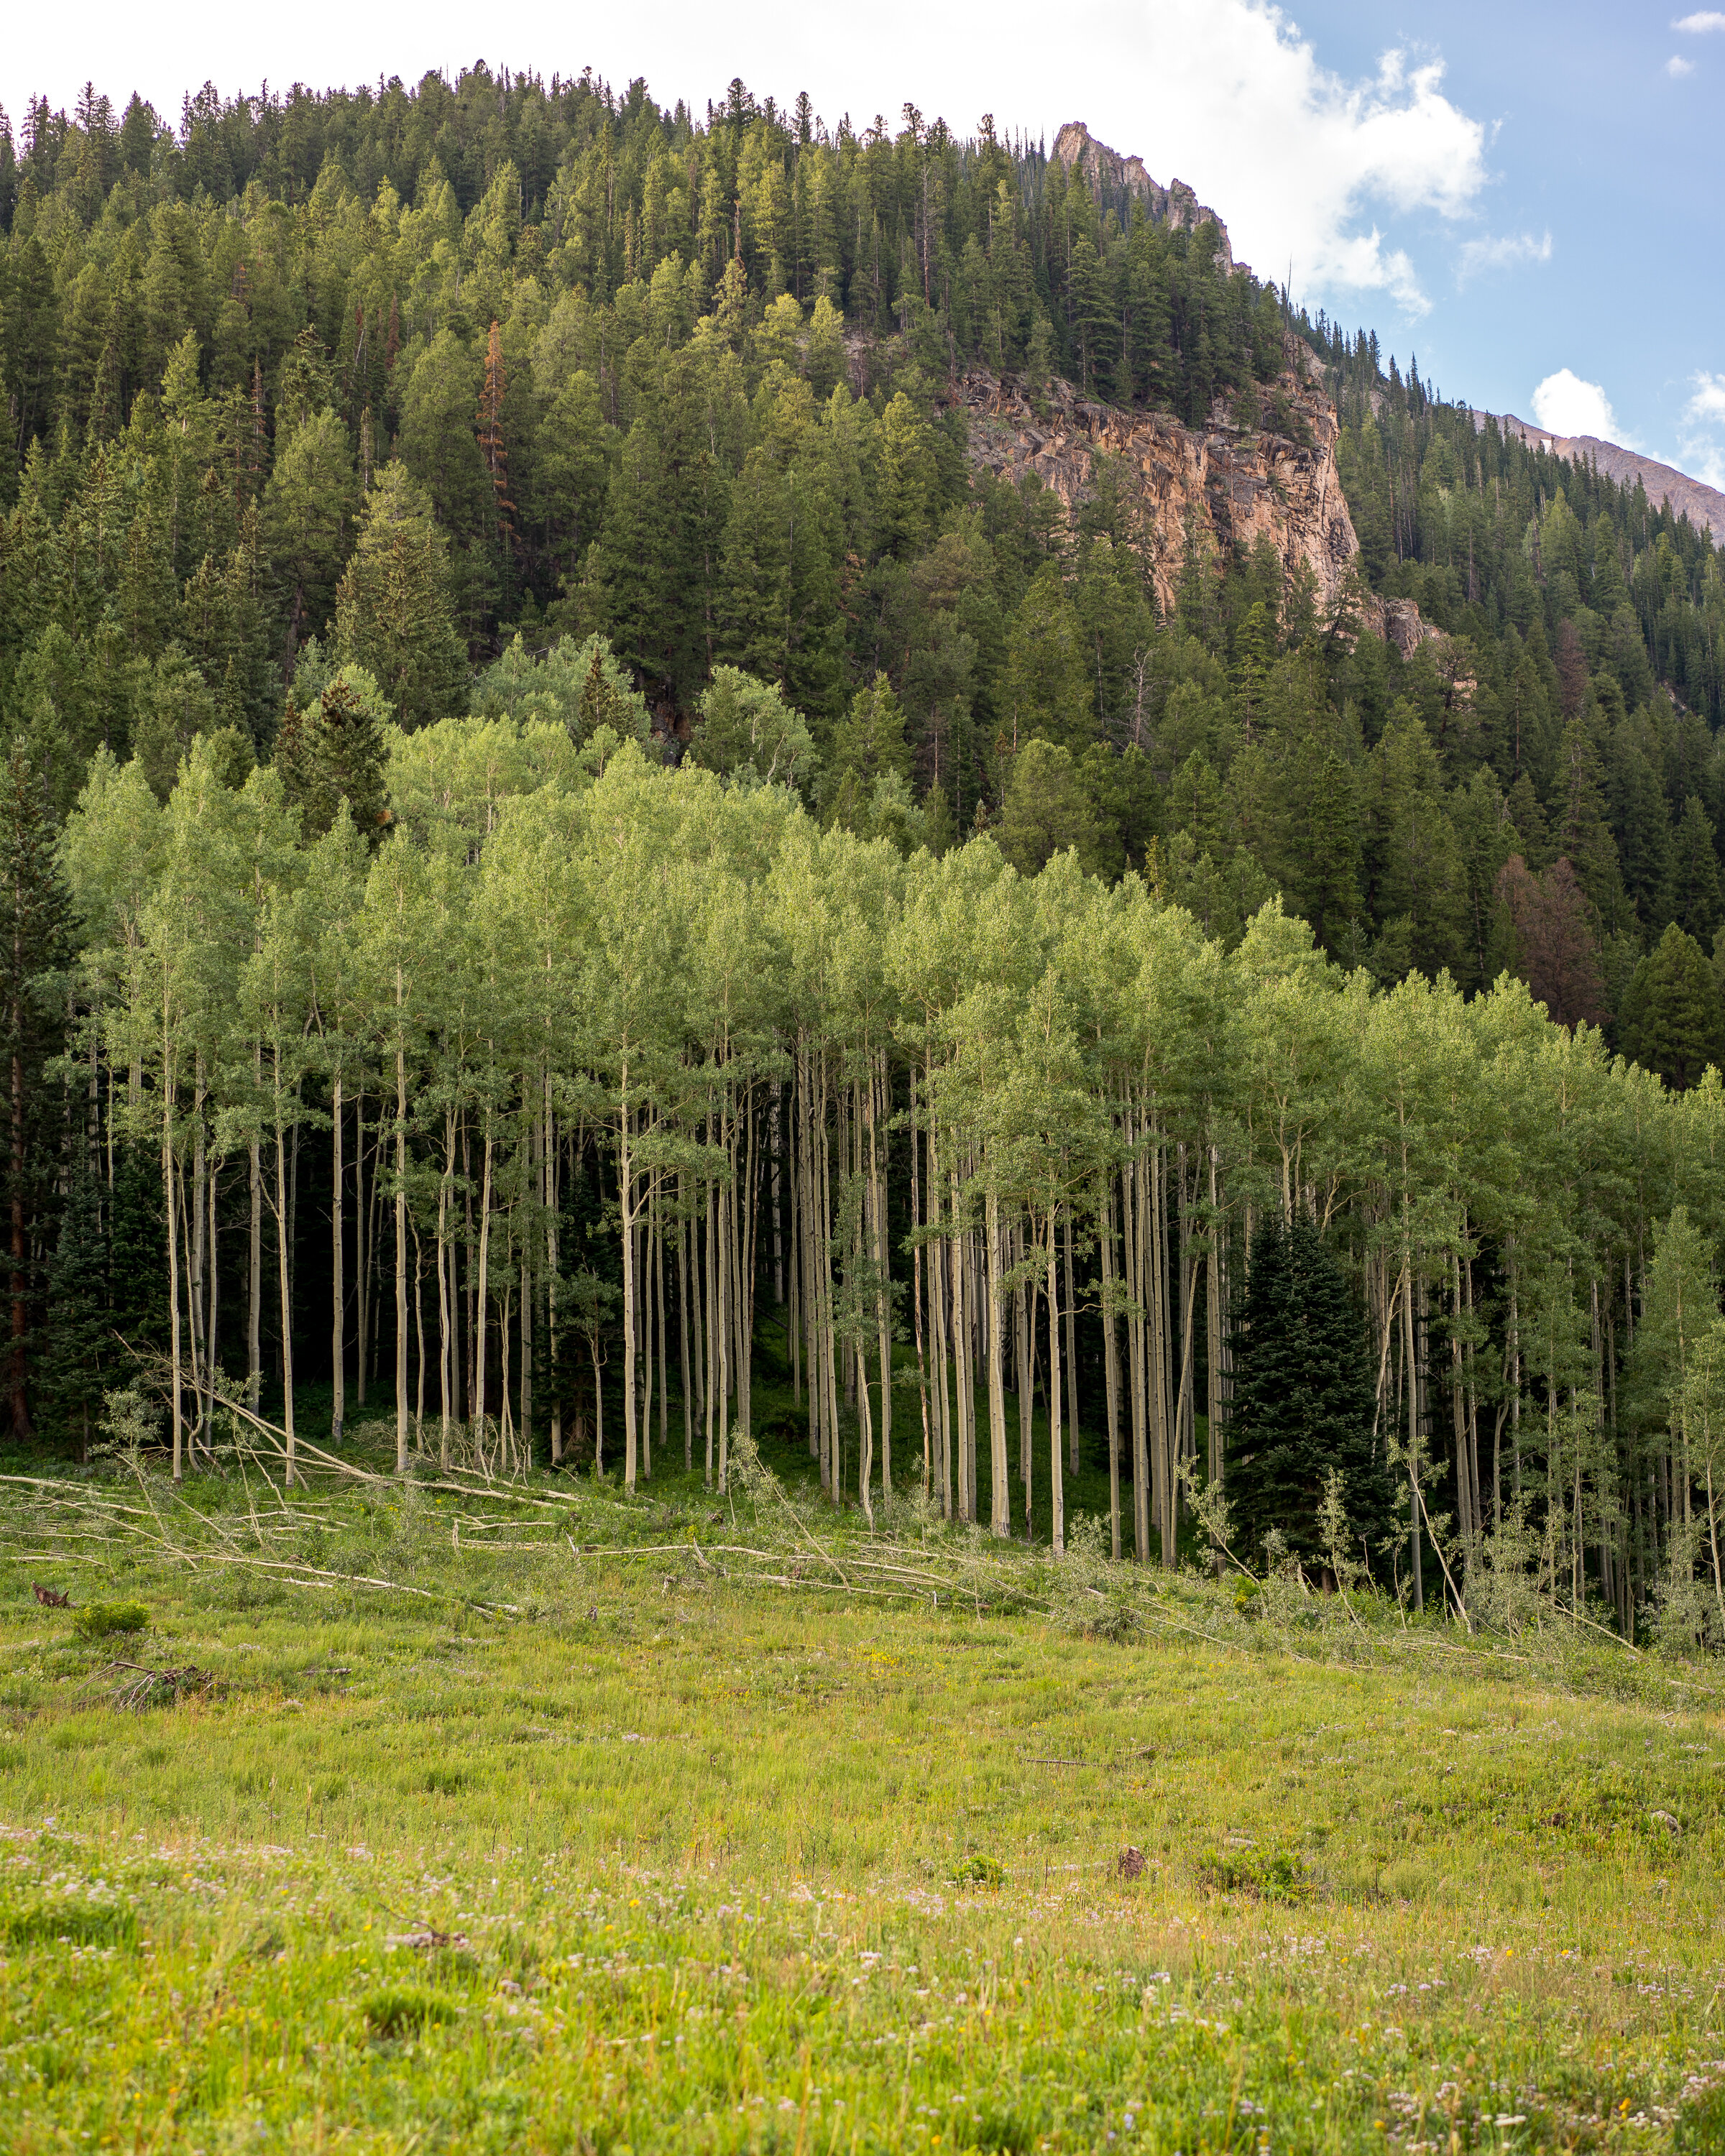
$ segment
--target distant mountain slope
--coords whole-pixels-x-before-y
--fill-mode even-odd
[[[1553,454],[1568,459],[1585,458],[1596,462],[1600,471],[1617,483],[1632,486],[1640,477],[1652,503],[1666,501],[1675,515],[1686,515],[1697,528],[1710,531],[1716,542],[1725,543],[1725,494],[1673,468],[1597,437],[1558,437],[1509,414],[1495,415],[1501,430],[1516,434],[1531,445],[1543,445]],[[1483,428],[1486,414],[1476,409],[1472,415],[1476,428]]]

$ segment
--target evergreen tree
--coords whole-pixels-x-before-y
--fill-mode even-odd
[[[1276,1214],[1266,1218],[1252,1239],[1241,1319],[1234,1342],[1235,1365],[1225,1485],[1242,1553],[1259,1554],[1271,1530],[1279,1530],[1291,1553],[1306,1560],[1323,1556],[1318,1517],[1330,1473],[1343,1476],[1343,1502],[1354,1535],[1375,1551],[1389,1536],[1394,1500],[1389,1476],[1373,1440],[1374,1389],[1363,1312],[1345,1276],[1309,1215],[1299,1210],[1290,1221]]]
[[[1694,1087],[1710,1065],[1725,1070],[1725,1014],[1711,963],[1701,947],[1675,921],[1667,927],[1657,947],[1636,965],[1619,1016],[1619,1045],[1624,1055],[1657,1074],[1676,1091]]]
[[[384,467],[365,503],[357,545],[341,579],[336,599],[336,645],[341,660],[362,667],[377,683],[408,731],[456,710],[465,685],[466,660],[454,624],[448,592],[447,544],[433,518],[429,505],[403,465],[393,461]]]
[[[306,713],[290,704],[282,721],[275,759],[287,803],[300,808],[302,836],[310,841],[331,829],[344,799],[358,829],[375,849],[391,820],[386,773],[387,751],[382,727],[389,712],[373,680],[359,667],[349,665],[334,676]]]
[[[1664,897],[1663,917],[1675,923],[1703,948],[1709,948],[1725,914],[1713,829],[1697,795],[1689,794],[1671,843],[1669,870]]]
[[[8,1086],[4,1167],[9,1265],[10,1335],[8,1383],[11,1435],[23,1440],[33,1433],[28,1386],[30,1348],[39,1286],[39,1256],[53,1198],[59,1093],[49,1083],[47,1068],[64,1041],[64,988],[56,976],[68,961],[71,947],[69,904],[57,859],[57,834],[44,804],[42,783],[22,745],[15,742],[0,773],[0,1063]]]
[[[46,1317],[39,1368],[41,1394],[59,1433],[74,1441],[80,1460],[86,1455],[94,1413],[110,1383],[115,1339],[108,1305],[108,1247],[102,1215],[102,1188],[86,1162],[81,1162],[74,1174],[62,1209],[57,1239],[46,1272]]]

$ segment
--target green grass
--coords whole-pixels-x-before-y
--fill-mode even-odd
[[[1115,1583],[1096,1563],[993,1550],[900,1511],[890,1543],[767,1496],[759,1512],[663,1478],[635,1502],[565,1477],[543,1514],[481,1494],[325,1487],[289,1517],[265,1485],[232,1471],[186,1489],[108,1486],[137,1517],[83,1512],[16,1486],[0,1494],[0,2106],[8,2148],[476,2150],[1147,2149],[1160,2152],[1719,2149],[1725,2145],[1725,1701],[1711,1673],[1564,1636],[1490,1643],[1269,1588],[1247,1604],[1193,1577]],[[168,1703],[122,1708],[112,1649],[30,1598],[31,1578],[149,1613],[130,1661],[200,1676]]]

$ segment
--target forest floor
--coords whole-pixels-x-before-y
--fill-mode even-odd
[[[1373,1601],[1229,1586],[993,1545],[901,1503],[875,1535],[824,1512],[785,1445],[779,1479],[721,1502],[678,1473],[631,1501],[588,1477],[542,1476],[506,1491],[425,1467],[407,1485],[321,1470],[291,1494],[254,1457],[172,1488],[156,1469],[0,1484],[0,2137],[11,2149],[473,2151],[893,2150],[1426,2151],[1725,2149],[1725,1676],[1568,1630],[1485,1641]],[[137,1604],[145,1630],[102,1633],[90,1605]],[[39,1605],[31,1583],[70,1593],[71,1609]]]

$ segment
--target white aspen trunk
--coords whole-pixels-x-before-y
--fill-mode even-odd
[[[655,1235],[655,1197],[653,1178],[649,1176],[642,1230],[643,1247],[640,1260],[643,1291],[641,1297],[642,1321],[641,1471],[644,1479],[650,1479],[652,1469],[651,1441],[655,1346],[652,1268]]]
[[[263,1231],[264,1184],[260,1146],[254,1137],[249,1145],[249,1214],[248,1301],[248,1403],[254,1414],[259,1409],[262,1381],[261,1310],[263,1296]],[[261,1092],[260,1044],[258,1066],[254,1073],[257,1091]]]
[[[728,1188],[721,1185],[717,1193],[716,1276],[716,1300],[713,1329],[717,1353],[716,1392],[718,1412],[716,1487],[721,1495],[726,1493],[731,1421],[732,1331],[730,1265],[732,1251],[732,1213],[734,1209],[734,1183]]]
[[[770,1186],[775,1307],[783,1307],[785,1302],[785,1281],[781,1199],[782,1118],[783,1095],[782,1082],[775,1078],[772,1084],[770,1120]]]
[[[685,1440],[685,1473],[692,1473],[693,1445],[693,1400],[690,1343],[689,1251],[694,1235],[693,1224],[683,1211],[685,1204],[682,1172],[678,1174],[680,1222],[678,1260],[679,1336]]]
[[[1066,1419],[1070,1471],[1076,1476],[1081,1467],[1076,1332],[1076,1313],[1074,1281],[1072,1217],[1069,1208],[1064,1219],[1063,1256],[1065,1364],[1066,1392]]]
[[[533,1275],[529,1245],[524,1235],[521,1275],[521,1318],[520,1437],[525,1470],[531,1470],[532,1460]]]
[[[550,1448],[552,1464],[560,1464],[563,1453],[561,1389],[557,1381],[559,1338],[557,1293],[560,1265],[558,1163],[560,1142],[552,1100],[551,1072],[547,1059],[543,1092],[545,1141],[543,1163],[543,1198],[546,1226],[546,1307],[548,1359],[547,1380],[551,1386]]]
[[[656,1217],[652,1244],[654,1290],[655,1302],[655,1335],[658,1353],[659,1436],[661,1451],[668,1450],[668,1424],[669,1406],[667,1368],[665,1278],[665,1235],[662,1219]]]
[[[1224,1486],[1224,1460],[1223,1396],[1226,1288],[1225,1238],[1219,1183],[1217,1147],[1209,1147],[1210,1231],[1205,1267],[1207,1373],[1208,1480],[1217,1489]]]
[[[206,1261],[206,1208],[207,1156],[204,1111],[208,1096],[203,1057],[200,1050],[195,1060],[192,1189],[187,1224],[188,1344],[191,1351],[193,1383],[197,1397],[197,1419],[191,1439],[195,1455],[201,1437],[208,1446],[209,1375],[206,1345],[208,1330],[204,1281]]]
[[[1161,1540],[1161,1562],[1168,1568],[1176,1563],[1178,1516],[1173,1476],[1173,1414],[1170,1395],[1170,1316],[1168,1277],[1166,1188],[1167,1170],[1164,1147],[1158,1131],[1151,1158],[1152,1190],[1148,1214],[1151,1234],[1150,1271],[1152,1317],[1151,1359],[1156,1451],[1153,1475]]]
[[[1111,1558],[1117,1563],[1122,1558],[1118,1348],[1117,1321],[1114,1310],[1115,1250],[1114,1197],[1111,1177],[1097,1220],[1101,1287],[1105,1394]]]
[[[284,1394],[285,1481],[290,1487],[296,1479],[290,1265],[290,1261],[288,1172],[284,1130],[281,1117],[281,1075],[278,1050],[275,1075],[276,1092],[275,1146],[276,1164],[276,1215],[281,1322]]]
[[[206,1392],[204,1418],[206,1444],[213,1449],[215,1376],[218,1327],[218,1293],[219,1276],[218,1228],[218,1177],[213,1168],[207,1183],[209,1250],[208,1333],[205,1357]]]
[[[964,1452],[966,1432],[972,1429],[971,1383],[973,1373],[966,1358],[968,1344],[965,1261],[968,1239],[959,1230],[958,1179],[956,1167],[948,1170],[949,1226],[946,1250],[950,1296],[949,1312],[953,1379],[952,1471],[957,1517],[969,1521]]]
[[[483,1160],[480,1217],[472,1331],[473,1384],[473,1430],[475,1441],[483,1447],[486,1418],[487,1373],[486,1336],[489,1299],[489,1266],[494,1140],[490,1108],[487,1106]]]
[[[1415,1322],[1414,1312],[1414,1291],[1409,1258],[1404,1249],[1402,1301],[1408,1430],[1407,1434],[1410,1520],[1412,1527],[1411,1568],[1414,1602],[1416,1611],[1423,1611],[1423,1572],[1421,1560],[1418,1471],[1420,1417]]]
[[[170,1292],[171,1356],[172,1417],[172,1481],[177,1486],[183,1476],[183,1409],[177,1190],[177,1179],[172,1132],[172,1086],[165,1075],[163,1088],[163,1126],[162,1163],[167,1231],[167,1264]]]
[[[331,1102],[332,1168],[331,1245],[332,1275],[331,1321],[332,1378],[331,1443],[336,1449],[341,1445],[345,1418],[345,1272],[344,1253],[343,1083],[339,1066],[333,1075]],[[253,1147],[253,1174],[257,1175],[256,1148]],[[257,1199],[254,1196],[254,1221],[257,1217]]]
[[[986,1226],[988,1270],[987,1357],[991,1460],[991,1534],[999,1538],[1010,1535],[1010,1502],[1004,1388],[1003,1299],[1001,1287],[1001,1226],[998,1194],[991,1188],[986,1196]]]
[[[925,1352],[924,1252],[919,1233],[922,1225],[920,1185],[920,1143],[916,1116],[916,1073],[913,1064],[909,1071],[911,1223],[913,1250],[912,1277],[913,1331],[922,1430],[922,1495],[925,1504],[929,1501],[932,1484],[932,1454],[928,1378]]]
[[[416,1400],[414,1419],[414,1450],[423,1450],[426,1365],[423,1301],[423,1250],[418,1225],[410,1222],[413,1234],[414,1260],[414,1314],[417,1360],[415,1375]]]
[[[1050,1504],[1050,1533],[1052,1550],[1056,1557],[1064,1554],[1064,1459],[1061,1436],[1061,1400],[1062,1387],[1060,1301],[1057,1277],[1056,1209],[1051,1204],[1048,1215],[1046,1244],[1049,1432],[1051,1486]]]
[[[367,1399],[370,1337],[370,1310],[367,1287],[370,1257],[366,1185],[366,1136],[364,1117],[364,1093],[362,1088],[356,1099],[356,1278],[355,1281],[357,1346],[356,1395],[357,1406],[364,1408]]]
[[[437,1276],[439,1306],[440,1413],[439,1466],[446,1471],[450,1464],[451,1416],[455,1358],[453,1266],[449,1236],[449,1201],[453,1178],[455,1142],[455,1120],[453,1108],[445,1111],[445,1170],[439,1181],[437,1249]]]
[[[1149,1527],[1147,1408],[1144,1363],[1143,1289],[1138,1198],[1142,1184],[1141,1163],[1130,1159],[1122,1170],[1122,1249],[1126,1294],[1130,1306],[1127,1320],[1127,1356],[1132,1458],[1133,1533],[1135,1560],[1147,1564]],[[1128,1142],[1136,1142],[1135,1119],[1128,1113]]]
[[[636,1290],[634,1258],[635,1217],[632,1149],[633,1117],[629,1101],[629,1075],[627,1060],[622,1065],[619,1100],[619,1181],[624,1282],[624,1490],[632,1495],[637,1486],[639,1436],[635,1394],[636,1320]]]
[[[705,1438],[704,1485],[711,1490],[714,1486],[716,1461],[715,1396],[717,1389],[716,1301],[716,1185],[708,1178],[701,1281],[703,1320],[702,1399]]]
[[[882,1497],[891,1495],[892,1373],[889,1245],[887,1230],[888,1123],[891,1114],[890,1081],[886,1056],[880,1053],[870,1071],[869,1137],[871,1178],[871,1206],[877,1284],[878,1347],[880,1375],[880,1460]]]
[[[398,1034],[395,1061],[397,1086],[395,1152],[396,1191],[394,1199],[396,1343],[395,1363],[397,1473],[405,1475],[408,1465],[408,1322],[406,1158],[406,1080],[404,1046]],[[396,968],[396,1004],[398,1014],[403,1005],[403,983],[400,966]]]
[[[1012,1295],[1019,1417],[1019,1474],[1023,1490],[1027,1538],[1032,1524],[1034,1384],[1032,1355],[1034,1290],[1030,1282],[1022,1279]],[[1011,1230],[1013,1261],[1015,1267],[1023,1256],[1021,1225],[1015,1222]]]

